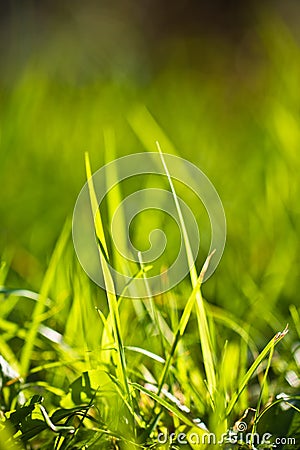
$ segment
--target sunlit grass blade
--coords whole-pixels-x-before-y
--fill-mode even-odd
[[[154,299],[151,292],[150,287],[148,282],[144,264],[142,258],[142,253],[138,251],[138,257],[140,265],[142,272],[142,277],[144,281],[147,294],[147,299],[145,300],[149,302],[151,317],[153,318],[153,322],[154,326],[157,330],[160,338],[160,342],[161,346],[163,352],[165,352],[165,347],[164,342],[165,342],[162,330],[160,326],[160,323],[157,309],[155,303]]]
[[[196,311],[202,351],[203,356],[203,360],[207,382],[208,390],[212,399],[216,388],[216,380],[214,356],[214,350],[212,344],[205,307],[200,288],[198,287],[196,294]],[[159,143],[157,141],[157,146],[161,159],[172,193],[179,219],[187,256],[188,264],[190,268],[190,277],[193,289],[198,286],[198,277],[190,244],[189,239],[184,220],[175,189],[172,179],[164,159]]]
[[[122,386],[129,399],[131,398],[126,369],[126,363],[121,331],[121,326],[117,300],[113,281],[107,262],[108,257],[107,248],[104,232],[96,195],[92,178],[92,174],[88,155],[87,152],[85,156],[86,166],[86,172],[93,216],[94,217],[95,231],[98,238],[102,245],[99,248],[99,254],[102,268],[110,314],[111,314],[112,322],[113,335],[117,351],[116,352],[116,370],[118,378],[122,381]],[[107,255],[102,255],[104,250]]]
[[[142,354],[143,355],[155,361],[160,363],[165,364],[165,359],[158,355],[152,352],[140,347],[134,346],[125,346],[125,349],[131,351]]]
[[[288,326],[283,331],[276,334],[269,342],[255,360],[243,378],[236,393],[232,396],[231,400],[228,405],[226,412],[226,416],[230,415],[239,397],[245,388],[259,366],[273,348],[277,344],[284,338],[288,331]]]
[[[106,319],[100,309],[96,308],[100,316],[101,320],[103,324],[103,330],[101,340],[101,348],[104,350],[111,346],[112,341],[113,343],[112,332],[113,334],[112,327],[112,323],[111,312],[109,311]],[[136,278],[142,277],[143,271],[141,268],[139,271],[134,274],[130,280],[124,287],[118,299],[118,308],[120,308],[126,296],[129,292],[130,286]],[[110,357],[110,352],[104,351],[102,355],[103,362],[109,363]]]
[[[257,421],[257,419],[259,415],[263,399],[264,397],[266,401],[268,397],[267,391],[267,379],[271,365],[273,357],[274,351],[274,345],[273,345],[270,350],[267,364],[262,382],[261,387],[260,393],[257,404],[253,421],[253,423],[251,440],[253,443],[253,437],[256,431]]]
[[[291,305],[290,308],[290,313],[292,317],[299,339],[300,339],[300,317],[299,312],[295,305]]]
[[[57,243],[53,253],[39,293],[39,297],[34,309],[30,326],[24,345],[21,356],[20,362],[21,374],[26,377],[30,366],[31,357],[35,344],[36,339],[41,321],[41,317],[47,304],[50,290],[53,282],[58,263],[61,257],[70,233],[70,225],[68,220],[63,229],[60,237]]]
[[[85,156],[85,161],[86,173],[88,184],[90,199],[92,212],[93,214],[95,228],[95,232],[98,239],[99,243],[102,247],[100,252],[100,256],[103,257],[103,250],[104,252],[105,259],[109,259],[104,231],[98,203],[94,187],[92,178],[92,174],[89,157],[88,153],[86,151]]]
[[[210,260],[213,254],[213,252],[207,259],[205,263],[197,280],[197,282],[186,304],[178,325],[169,355],[163,370],[158,387],[158,395],[161,393],[163,386],[167,377],[171,362],[173,358],[178,344],[180,339],[184,333],[194,306],[195,304],[197,293],[198,293]]]
[[[0,261],[0,286],[2,286],[5,282],[9,269],[9,264],[5,261]]]
[[[110,364],[110,360],[114,357],[112,350],[115,346],[115,343],[113,335],[113,329],[112,324],[111,313],[109,312],[107,318],[103,313],[97,306],[96,309],[98,313],[101,320],[103,326],[101,339],[100,354],[99,359],[101,364],[108,365]]]
[[[155,143],[153,139],[154,136],[160,143],[167,153],[171,153],[177,155],[178,153],[172,143],[163,130],[159,125],[145,105],[140,104],[132,110],[128,117],[128,121],[133,130],[143,144],[147,151],[152,152],[156,150]]]
[[[2,285],[0,288],[0,294],[4,294],[6,298],[7,297],[12,296],[22,297],[34,300],[34,301],[38,301],[39,299],[40,294],[37,293],[33,291],[26,289],[10,289],[6,288]],[[51,304],[51,299],[47,299],[45,300],[46,306]]]

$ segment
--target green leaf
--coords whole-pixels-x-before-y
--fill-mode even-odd
[[[20,424],[24,419],[32,413],[34,409],[36,404],[41,404],[44,398],[38,395],[35,395],[27,401],[25,405],[20,407],[15,411],[11,413],[8,420],[14,425]]]
[[[71,393],[71,397],[74,403],[78,405],[82,403],[88,399],[92,399],[92,391],[89,377],[88,372],[84,372],[81,376],[74,381],[70,386]],[[82,399],[82,393],[86,394],[84,399]]]

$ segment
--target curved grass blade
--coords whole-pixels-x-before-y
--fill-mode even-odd
[[[198,287],[195,295],[196,301],[196,311],[200,338],[203,356],[204,367],[207,379],[207,384],[210,396],[213,400],[214,393],[216,389],[216,378],[214,356],[214,351],[208,323],[206,311],[201,291],[198,285],[198,278],[197,271],[195,266],[192,252],[186,227],[173,182],[162,153],[159,143],[157,142],[157,146],[165,172],[167,176],[179,218],[181,228],[189,266],[190,268],[190,277],[193,289]]]
[[[255,360],[243,378],[239,387],[229,403],[226,412],[226,417],[228,417],[232,411],[239,397],[245,388],[258,367],[268,354],[274,347],[277,344],[283,339],[288,332],[288,326],[282,331],[276,334],[269,342],[259,355]]]

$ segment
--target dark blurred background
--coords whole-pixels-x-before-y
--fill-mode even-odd
[[[48,60],[50,73],[69,81],[86,82],[94,77],[109,75],[113,71],[125,76],[134,74],[142,79],[150,80],[153,71],[158,70],[173,56],[169,52],[175,43],[185,46],[186,62],[205,73],[206,66],[227,59],[227,68],[233,71],[250,57],[255,59],[264,56],[264,50],[261,45],[257,27],[265,21],[283,19],[295,34],[299,34],[298,20],[300,7],[298,1],[236,1],[185,1],[163,2],[152,0],[136,2],[127,0],[118,2],[104,1],[61,1],[57,2],[45,1],[19,1],[1,2],[1,39],[2,75],[9,79],[27,65],[29,59],[36,58],[36,63],[41,59]],[[204,48],[196,44],[190,48],[191,41],[201,39]],[[239,70],[250,70],[251,64],[247,67],[240,66]],[[225,47],[228,54],[224,55]]]

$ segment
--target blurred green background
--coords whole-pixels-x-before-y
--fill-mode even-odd
[[[127,2],[94,1],[84,2],[14,1],[1,3],[0,153],[1,200],[0,204],[1,226],[0,242],[3,256],[11,265],[8,283],[13,287],[27,286],[38,290],[52,250],[66,219],[71,216],[76,198],[85,180],[84,152],[89,151],[94,171],[104,163],[103,130],[109,127],[115,131],[117,156],[145,150],[143,140],[155,144],[157,128],[153,124],[153,117],[168,138],[161,143],[165,152],[172,151],[170,142],[181,156],[187,158],[204,171],[217,188],[225,208],[228,226],[228,237],[224,256],[217,271],[204,287],[204,292],[209,300],[259,326],[260,320],[265,335],[272,335],[274,328],[283,329],[289,318],[288,307],[291,303],[298,304],[299,278],[299,151],[300,61],[299,34],[300,6],[296,1],[274,2],[208,2],[186,1],[165,2],[151,1]]]

